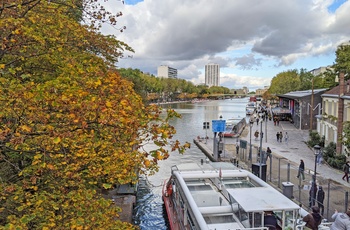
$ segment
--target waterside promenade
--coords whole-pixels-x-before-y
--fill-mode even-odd
[[[309,130],[297,130],[290,122],[284,121],[279,123],[279,125],[274,125],[273,121],[268,121],[261,124],[254,123],[251,129],[252,156],[252,161],[248,161],[250,137],[250,127],[248,123],[240,138],[223,138],[224,150],[221,155],[221,160],[234,162],[238,161],[240,167],[250,170],[252,170],[252,164],[257,162],[257,151],[260,146],[260,140],[255,140],[254,133],[256,130],[261,131],[261,127],[264,134],[261,148],[265,151],[268,146],[272,151],[272,161],[268,160],[266,163],[267,170],[267,181],[279,188],[282,189],[281,183],[286,181],[292,184],[294,188],[293,197],[307,208],[309,199],[308,190],[310,187],[315,166],[315,154],[314,149],[310,149],[306,144],[309,139]],[[343,171],[335,169],[324,163],[316,166],[316,180],[318,185],[323,187],[326,192],[326,197],[324,202],[325,208],[324,216],[329,219],[335,208],[342,212],[347,206],[347,200],[350,183],[342,179]],[[209,155],[213,154],[213,137],[208,133],[209,139],[205,139],[195,140],[195,142],[201,150]],[[305,164],[305,181],[296,178],[299,164],[302,158]],[[289,137],[286,143],[283,137],[283,142],[278,142],[276,136],[276,132],[282,132],[284,136],[287,131]],[[236,153],[236,145],[241,140],[247,141],[247,149],[239,148],[239,154]]]

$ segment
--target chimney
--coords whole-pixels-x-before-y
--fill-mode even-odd
[[[337,131],[337,137],[336,152],[338,155],[342,154],[342,144],[343,126],[343,121],[344,103],[344,99],[341,97],[344,95],[345,91],[345,87],[344,72],[340,72],[339,75],[339,87],[338,106],[338,112]]]

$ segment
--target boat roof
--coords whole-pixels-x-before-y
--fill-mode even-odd
[[[180,164],[176,166],[178,172],[185,181],[189,181],[200,178],[221,178],[227,191],[246,212],[256,212],[285,210],[285,211],[301,209],[299,208],[301,207],[255,175],[248,171],[240,169],[231,163],[225,162],[212,162],[203,164],[191,163]],[[237,187],[237,183],[241,183],[241,185]]]
[[[295,210],[301,208],[297,204],[287,198],[282,194],[273,188],[271,187],[256,187],[252,188],[229,189],[227,190],[231,196],[235,199],[246,212],[261,212],[269,210],[270,211],[287,210],[285,211],[291,210]]]

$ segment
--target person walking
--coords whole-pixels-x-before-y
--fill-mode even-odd
[[[259,118],[257,118],[256,120],[257,126],[259,123]]]
[[[322,220],[322,218],[320,214],[319,213],[319,208],[316,206],[314,206],[311,208],[312,212],[307,215],[303,217],[303,221],[306,222],[305,227],[302,229],[305,229],[318,230],[318,226],[319,226]]]
[[[348,177],[350,165],[349,164],[350,162],[349,161],[345,161],[347,162],[343,165],[343,170],[344,174],[342,178],[344,180],[345,177],[347,181],[348,183],[349,181],[349,175]]]
[[[323,202],[324,202],[325,193],[322,187],[323,186],[319,186],[319,188],[316,195],[317,206],[318,206],[320,210],[320,211],[322,217],[324,213],[324,206]]]
[[[238,156],[239,152],[239,146],[240,145],[236,144],[236,153]]]
[[[279,142],[280,137],[280,133],[278,131],[276,134],[277,142]]]
[[[285,143],[288,143],[288,139],[289,137],[287,132],[285,132],[284,139],[285,139]]]
[[[298,171],[297,179],[298,178],[299,178],[301,174],[302,178],[303,182],[305,179],[304,171],[305,167],[305,166],[304,162],[301,158]]]
[[[332,216],[332,218],[334,221],[331,226],[330,229],[331,230],[349,230],[350,228],[350,210],[344,213],[339,213],[336,209],[335,212]]]
[[[282,130],[279,135],[280,140],[278,141],[282,142],[283,138],[283,135]]]

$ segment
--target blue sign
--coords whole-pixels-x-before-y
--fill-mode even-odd
[[[226,129],[226,120],[212,120],[212,131],[215,132],[224,132]]]

